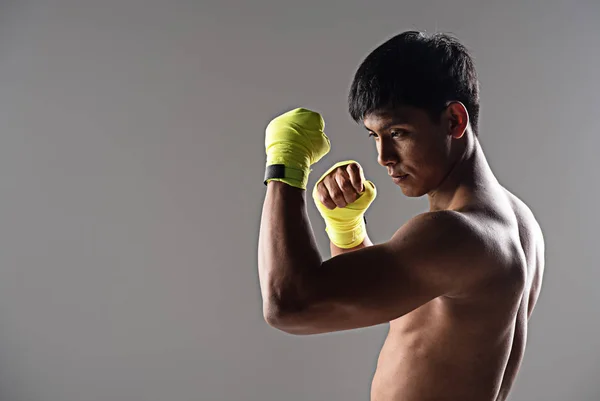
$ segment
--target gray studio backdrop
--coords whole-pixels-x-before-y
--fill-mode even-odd
[[[370,238],[384,242],[411,216],[427,209],[426,199],[406,199],[377,163],[374,144],[346,113],[346,92],[359,62],[383,40],[406,29],[453,32],[473,51],[482,86],[481,143],[499,180],[532,208],[544,231],[547,245],[545,285],[530,327],[526,356],[511,401],[597,401],[600,397],[600,350],[598,234],[598,168],[600,92],[600,4],[596,1],[386,1],[214,1],[73,0],[1,1],[0,11],[0,401],[366,401],[379,350],[387,331],[387,325],[340,333],[303,337],[280,333],[263,322],[257,272],[257,246],[260,214],[264,197],[264,128],[271,118],[294,107],[307,107],[323,113],[333,150],[313,169],[309,186],[333,163],[350,157],[359,161],[380,192],[368,213]],[[330,257],[324,225],[311,202],[309,213],[323,257]]]

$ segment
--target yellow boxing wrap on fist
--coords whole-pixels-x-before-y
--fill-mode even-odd
[[[310,167],[330,151],[330,142],[324,131],[324,121],[319,113],[303,108],[298,108],[287,112],[273,119],[266,128],[265,147],[267,158],[264,183],[274,180],[281,181],[298,188],[306,189]]]
[[[314,187],[312,195],[316,206],[326,223],[326,231],[332,243],[339,248],[346,249],[352,248],[361,244],[366,236],[366,225],[363,216],[366,211],[377,195],[376,187],[371,181],[365,180],[364,175],[361,168],[361,177],[364,183],[364,192],[353,202],[342,208],[337,207],[332,210],[328,209],[320,200],[318,196],[317,185],[331,172],[338,167],[346,165],[356,161],[350,160],[337,163],[330,168],[317,182]]]

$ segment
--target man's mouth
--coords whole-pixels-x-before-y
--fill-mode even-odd
[[[393,181],[396,183],[398,183],[405,180],[408,176],[408,174],[404,174],[406,175],[396,175],[392,176]]]

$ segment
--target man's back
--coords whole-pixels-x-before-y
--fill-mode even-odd
[[[467,216],[477,231],[492,246],[487,265],[475,265],[473,269],[491,269],[503,273],[490,275],[489,279],[462,293],[437,298],[406,315],[391,322],[388,336],[381,351],[371,390],[372,401],[400,401],[453,400],[502,401],[506,398],[515,378],[523,356],[527,333],[527,321],[538,298],[544,266],[544,243],[540,228],[529,208],[503,187],[493,194],[474,196],[468,205],[457,210]]]

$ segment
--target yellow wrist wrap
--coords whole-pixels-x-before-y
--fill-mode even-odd
[[[361,169],[362,179],[364,183],[364,191],[357,200],[342,208],[337,207],[331,210],[324,206],[318,197],[317,185],[326,176],[331,172],[338,167],[346,165],[355,162],[351,160],[337,163],[324,173],[314,186],[312,195],[316,206],[326,223],[326,231],[332,243],[338,247],[343,249],[347,249],[355,247],[361,244],[366,236],[366,226],[363,215],[375,198],[377,193],[375,185],[371,181],[365,180],[364,176]]]

